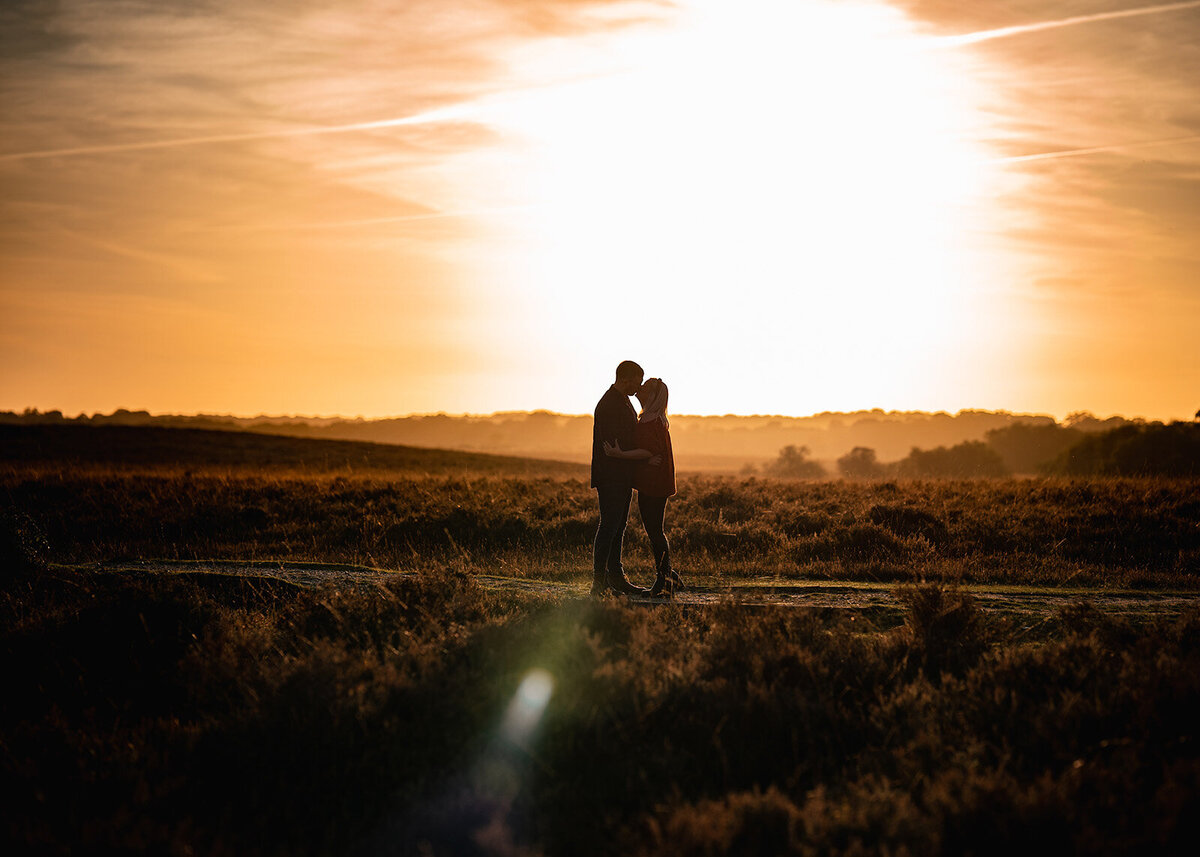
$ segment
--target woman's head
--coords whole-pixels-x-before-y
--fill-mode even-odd
[[[660,378],[650,378],[644,382],[637,391],[636,395],[642,407],[641,420],[660,418],[666,423],[666,418],[668,399],[668,387]]]

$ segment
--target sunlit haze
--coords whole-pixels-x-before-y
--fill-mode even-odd
[[[1062,415],[1077,410],[1166,418],[1190,417],[1200,403],[1200,112],[1200,3],[1142,4],[1092,0],[963,4],[949,0],[594,2],[327,2],[65,3],[10,4],[1,13],[0,409],[367,415],[536,409],[588,413],[624,358],[669,381],[677,412],[807,414],[825,410],[990,408]]]

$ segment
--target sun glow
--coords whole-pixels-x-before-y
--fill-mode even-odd
[[[486,120],[518,143],[505,171],[504,201],[534,206],[507,218],[510,290],[524,296],[533,326],[566,376],[633,354],[664,368],[728,359],[730,347],[772,371],[806,367],[806,396],[783,410],[913,401],[913,392],[930,398],[930,373],[965,333],[964,322],[980,310],[964,274],[972,265],[968,236],[979,225],[980,203],[996,188],[977,134],[982,121],[978,87],[952,52],[927,50],[927,41],[899,11],[878,4],[760,1],[748,3],[698,2],[639,30],[587,41],[549,42],[515,62],[527,75],[543,80],[569,66],[575,79],[499,103]],[[714,363],[704,374],[718,383],[738,377],[746,402],[723,399],[693,407],[718,411],[765,406],[763,389],[746,388],[744,364],[725,379]]]

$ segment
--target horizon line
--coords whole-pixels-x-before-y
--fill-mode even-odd
[[[20,410],[0,409],[0,416],[10,414],[17,417],[45,416],[56,413],[65,421],[113,417],[122,412],[129,415],[145,415],[151,419],[173,418],[194,419],[267,420],[361,422],[380,422],[392,420],[443,417],[455,419],[488,419],[511,415],[547,414],[556,417],[578,418],[591,417],[591,413],[570,413],[543,408],[503,410],[480,412],[421,411],[377,416],[356,415],[282,414],[249,414],[202,412],[189,413],[173,412],[153,413],[146,409],[115,408],[111,413],[78,411],[73,417],[59,407],[45,410],[30,407]],[[957,417],[968,414],[1007,415],[1015,417],[1049,418],[1061,424],[1074,414],[1085,414],[1102,421],[1113,419],[1150,422],[1191,421],[1193,416],[1152,417],[1114,413],[1104,416],[1088,409],[1071,410],[1060,416],[1052,413],[998,408],[967,407],[955,410],[903,409],[875,407],[852,410],[826,410],[803,414],[763,413],[671,413],[672,419],[702,419],[725,418],[806,420],[826,416],[850,416],[863,414],[948,416]]]

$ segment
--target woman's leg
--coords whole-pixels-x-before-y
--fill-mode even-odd
[[[661,592],[670,575],[669,545],[664,530],[665,510],[668,498],[647,496],[639,492],[638,498],[639,510],[643,525],[651,545],[655,561],[656,579],[652,592],[653,595]]]

